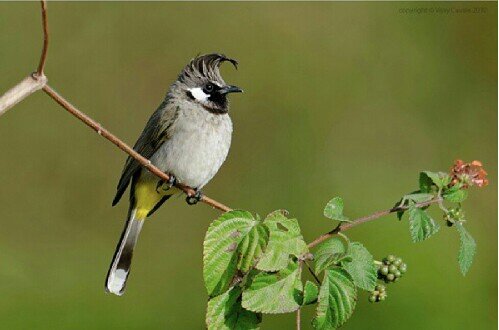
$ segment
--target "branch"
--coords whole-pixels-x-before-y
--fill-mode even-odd
[[[49,37],[48,34],[48,27],[46,9],[46,0],[41,0],[42,22],[44,37],[43,48],[38,68],[36,73],[31,74],[24,79],[0,97],[0,117],[15,105],[27,97],[40,89],[47,83],[47,79],[44,74],[44,68],[47,54]]]
[[[4,95],[0,96],[0,117],[4,114],[11,108],[24,99],[35,92],[39,90],[46,84],[47,80],[45,76],[36,77],[35,74],[32,74],[23,79],[23,80],[6,92]]]
[[[370,215],[362,217],[346,223],[342,222],[335,228],[329,232],[320,236],[310,243],[308,244],[309,250],[331,237],[338,233],[343,232],[359,225],[382,217],[399,211],[403,211],[407,210],[410,206],[397,206],[390,209],[385,210],[376,212]],[[413,206],[417,208],[421,208],[429,205],[437,203],[441,203],[443,199],[441,197],[437,197],[429,201],[414,204]]]
[[[298,307],[297,311],[296,309],[296,328],[297,330],[301,330],[301,307]],[[302,269],[303,267],[303,263],[306,261],[303,259],[299,261],[299,266],[298,264],[300,277],[301,278]]]
[[[47,9],[46,11],[47,5],[46,0],[41,0],[41,4],[42,22],[44,38],[42,53],[40,59],[39,65],[37,71],[37,75],[40,76],[44,76],[44,69],[48,50],[49,38],[48,26],[47,15]]]
[[[41,0],[41,5],[42,21],[43,25],[44,39],[43,47],[37,72],[27,77],[17,85],[0,97],[0,117],[9,109],[22,100],[41,88],[46,93],[61,106],[74,116],[93,129],[99,134],[114,144],[139,162],[144,167],[159,178],[165,181],[169,180],[170,176],[159,169],[155,166],[147,159],[142,156],[116,136],[104,128],[89,116],[79,110],[49,86],[47,84],[47,79],[44,73],[44,69],[47,56],[49,38],[47,16],[47,5],[45,0]],[[217,201],[206,196],[202,196],[200,201],[217,209],[225,212],[231,210],[231,208]],[[179,183],[174,185],[189,196],[194,196],[195,190],[188,186]]]
[[[301,330],[301,308],[298,308],[296,312],[296,328],[297,330]]]

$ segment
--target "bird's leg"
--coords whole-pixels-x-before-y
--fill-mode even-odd
[[[188,195],[186,198],[186,200],[187,204],[191,205],[195,205],[196,204],[202,199],[203,195],[200,189],[195,189],[195,194],[193,195]]]
[[[170,174],[169,175],[169,179],[166,183],[164,180],[159,180],[156,187],[156,192],[160,194],[165,192],[169,190],[174,186],[177,184],[177,180],[175,176]]]

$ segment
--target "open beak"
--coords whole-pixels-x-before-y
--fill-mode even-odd
[[[239,93],[243,92],[243,90],[236,86],[230,85],[222,87],[219,91],[219,93],[223,95],[225,94],[232,93]]]

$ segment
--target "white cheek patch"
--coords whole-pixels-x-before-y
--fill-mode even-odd
[[[208,99],[210,95],[203,92],[202,88],[198,87],[194,88],[189,89],[190,92],[195,99],[199,101],[204,101]]]

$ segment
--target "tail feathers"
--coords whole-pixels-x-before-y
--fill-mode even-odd
[[[120,296],[124,293],[127,279],[130,272],[132,258],[134,249],[143,224],[143,219],[135,219],[136,210],[132,210],[115,252],[106,280],[106,291],[114,294]]]

